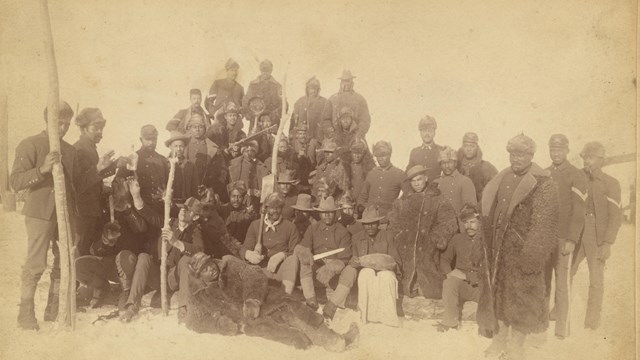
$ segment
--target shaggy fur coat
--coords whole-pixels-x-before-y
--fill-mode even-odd
[[[389,216],[390,229],[394,234],[401,261],[400,267],[402,273],[401,288],[403,295],[410,296],[412,284],[416,281],[423,295],[427,298],[440,299],[442,295],[442,284],[446,276],[440,270],[440,254],[446,248],[449,241],[456,232],[458,228],[456,216],[452,206],[442,198],[436,183],[429,183],[425,191],[421,193],[413,193],[402,199],[396,201],[394,208]]]
[[[544,331],[548,326],[548,307],[545,302],[545,281],[544,266],[557,244],[558,198],[557,186],[546,171],[533,163],[531,168],[518,185],[512,196],[506,216],[508,223],[506,227],[494,228],[494,221],[493,217],[498,189],[505,175],[510,174],[510,169],[504,170],[488,183],[484,190],[482,198],[483,230],[486,258],[484,264],[477,318],[480,335],[491,337],[498,331],[497,320],[502,321],[517,330],[526,334]]]

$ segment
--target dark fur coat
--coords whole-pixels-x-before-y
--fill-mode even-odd
[[[477,319],[480,334],[490,337],[497,332],[497,319],[525,334],[544,331],[548,326],[548,308],[545,304],[545,284],[544,265],[557,243],[558,197],[557,187],[546,171],[533,163],[529,171],[520,182],[513,194],[507,213],[508,225],[504,228],[496,229],[493,225],[493,216],[498,188],[505,175],[510,173],[509,169],[504,170],[488,183],[484,190],[482,200],[483,227],[485,250],[488,261],[484,261],[481,291],[477,314]]]
[[[421,193],[413,193],[402,199],[395,201],[393,212],[389,215],[390,229],[395,234],[395,239],[401,260],[400,266],[402,274],[401,289],[403,294],[409,296],[412,283],[416,281],[425,298],[439,299],[442,295],[442,283],[446,276],[440,270],[440,255],[458,228],[456,216],[452,206],[442,198],[436,183],[429,183],[426,190]]]

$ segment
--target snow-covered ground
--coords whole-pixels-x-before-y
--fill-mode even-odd
[[[400,359],[419,358],[442,359],[483,359],[482,352],[491,341],[478,336],[474,322],[466,321],[460,330],[438,333],[432,325],[436,320],[405,320],[401,329],[372,324],[361,326],[361,335],[356,347],[340,354],[329,353],[318,347],[303,351],[265,340],[243,336],[229,337],[193,333],[177,323],[175,311],[164,319],[157,309],[143,308],[138,319],[127,325],[114,319],[92,325],[97,316],[111,312],[115,308],[107,307],[78,314],[76,332],[61,330],[53,324],[41,322],[49,284],[48,272],[43,275],[37,294],[36,315],[40,321],[41,331],[20,331],[15,324],[18,310],[20,266],[26,250],[23,218],[20,214],[0,212],[0,265],[4,273],[0,280],[0,359],[194,359],[294,359],[327,357],[339,359]],[[605,297],[602,327],[596,331],[586,331],[582,326],[588,287],[588,274],[585,262],[575,279],[573,290],[572,336],[563,341],[557,340],[549,329],[547,344],[541,348],[528,348],[528,359],[633,359],[635,350],[634,311],[634,227],[623,225],[607,265]],[[333,325],[338,332],[345,332],[352,321],[357,321],[359,314],[350,310],[339,310]]]

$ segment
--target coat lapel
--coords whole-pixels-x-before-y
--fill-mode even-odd
[[[483,191],[481,202],[481,211],[484,216],[489,216],[496,197],[499,186],[506,173],[510,170],[508,168],[503,170],[499,173],[492,179],[488,182]]]

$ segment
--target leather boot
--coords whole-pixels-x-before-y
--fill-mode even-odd
[[[498,333],[494,334],[491,345],[487,348],[484,352],[485,357],[496,357],[500,355],[507,350],[507,339],[509,331],[509,327],[502,321],[498,321],[499,327]]]
[[[514,329],[511,329],[511,339],[509,339],[507,350],[507,360],[525,360],[525,348],[524,346],[527,335]]]
[[[58,315],[59,307],[59,295],[60,279],[52,279],[51,282],[48,297],[47,303],[44,314],[44,321],[48,322],[52,322],[56,320]]]
[[[34,303],[34,299],[22,299],[20,305],[19,313],[17,318],[18,326],[23,329],[28,330],[39,330],[39,326],[35,317]]]

